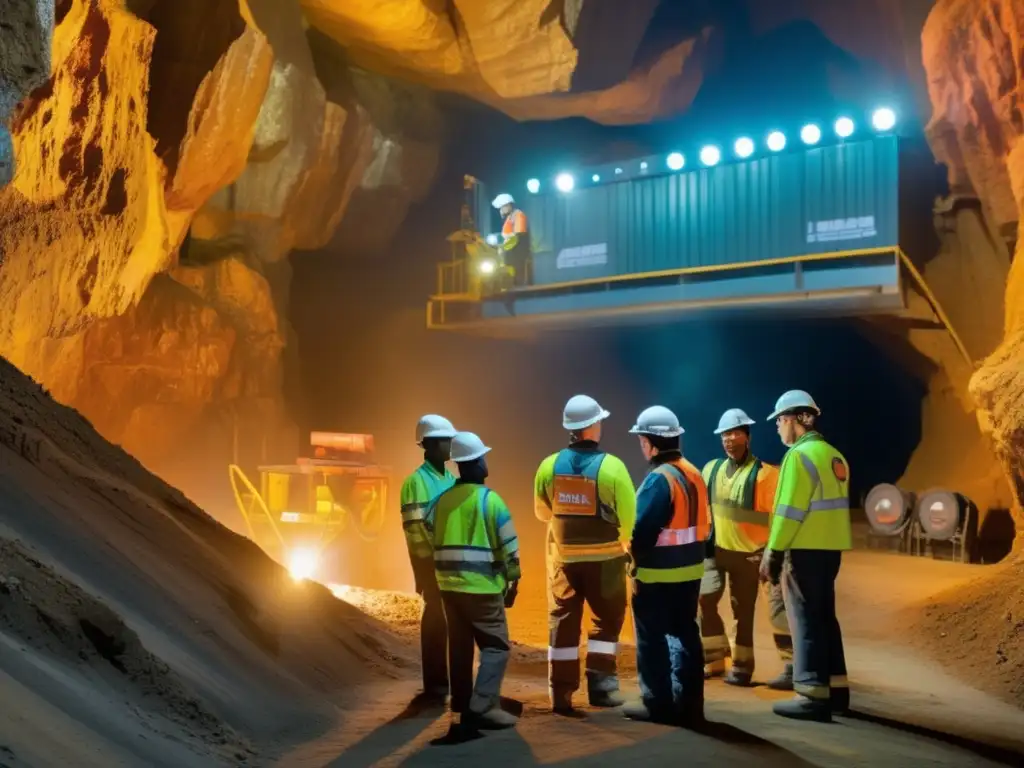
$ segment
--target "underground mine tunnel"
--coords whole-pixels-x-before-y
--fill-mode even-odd
[[[1019,49],[1024,17],[1015,3],[961,0],[828,4],[789,0],[554,2],[279,0],[9,0],[0,14],[0,331],[0,764],[16,766],[330,765],[603,762],[625,755],[659,765],[690,759],[733,764],[1020,765],[1024,700],[1021,315]],[[704,682],[705,729],[631,723],[577,692],[575,717],[558,717],[549,698],[548,665],[569,651],[548,633],[550,528],[535,517],[535,472],[544,458],[566,446],[562,407],[583,392],[609,411],[600,440],[638,487],[650,468],[630,427],[654,403],[679,416],[683,453],[698,469],[725,455],[716,428],[724,410],[740,407],[750,416],[751,453],[777,467],[788,453],[769,415],[785,390],[812,393],[822,436],[846,458],[851,539],[835,587],[852,702],[841,729],[803,722],[781,729],[772,708],[792,695],[766,686],[784,671],[767,591],[757,597],[752,642],[727,625],[730,671],[757,656],[751,687]],[[421,611],[402,522],[403,482],[424,460],[415,425],[425,413],[441,414],[490,445],[487,485],[506,502],[519,539],[522,580],[507,616],[511,647],[502,693],[515,728],[441,748],[456,716],[421,698]],[[633,613],[613,645],[626,698],[639,695]],[[507,214],[491,204],[504,193],[526,217],[521,250],[500,251]],[[583,667],[611,643],[604,635],[580,643]],[[734,580],[719,607],[732,624]]]

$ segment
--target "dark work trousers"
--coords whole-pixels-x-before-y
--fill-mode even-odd
[[[636,643],[638,677],[643,703],[654,716],[669,717],[702,710],[704,695],[703,654],[697,618],[700,581],[646,584],[635,580],[632,605]]]
[[[841,555],[839,551],[794,549],[789,552],[790,569],[784,570],[785,598],[794,644],[794,691],[811,699],[827,701],[831,698],[848,706],[849,698],[845,658],[841,630],[836,613],[835,581],[840,569]]]
[[[700,597],[701,631],[706,664],[732,657],[733,669],[738,673],[752,677],[755,668],[754,637],[755,610],[759,591],[758,575],[761,553],[747,553],[718,548],[715,555],[716,565],[721,574],[719,590]],[[775,645],[782,660],[788,663],[792,658],[792,641],[785,612],[785,605],[781,586],[775,586],[765,590]],[[717,607],[728,583],[734,624],[734,639],[732,649]]]
[[[449,690],[446,619],[440,591],[438,587],[432,558],[416,558],[412,562],[417,592],[421,594],[424,601],[424,607],[421,619],[421,631],[420,638],[423,685],[425,693],[440,696],[447,695]]]
[[[454,713],[465,714],[468,710],[481,715],[499,704],[500,690],[509,658],[510,649],[509,636],[503,594],[476,594],[442,591],[448,633],[448,657],[451,685],[451,708]],[[475,647],[480,650],[480,661],[474,686],[473,665]]]
[[[625,556],[603,561],[562,563],[557,561],[549,563],[549,682],[553,705],[569,705],[572,695],[580,686],[579,649],[585,603],[593,615],[593,626],[588,635],[586,666],[589,693],[610,692],[619,690],[616,659],[619,639],[625,619],[627,601],[626,560]]]
[[[514,280],[514,285],[518,287],[523,286],[529,286],[532,282],[532,254],[528,244],[521,241],[513,249],[505,252],[504,258],[507,265],[513,267],[515,271]]]
[[[780,658],[786,664],[792,663],[793,655],[793,643],[786,611],[783,588],[781,584],[777,585],[766,584],[764,588],[769,609],[769,618],[772,629],[774,642]]]
[[[714,592],[700,596],[701,632],[706,663],[711,663],[732,656],[734,671],[751,677],[754,670],[754,625],[755,607],[759,589],[758,580],[759,559],[752,561],[756,554],[717,548],[715,552],[716,567],[721,573],[720,588]],[[718,611],[718,606],[727,585],[729,589],[731,606],[734,619],[734,647],[730,650],[730,644],[723,621]]]

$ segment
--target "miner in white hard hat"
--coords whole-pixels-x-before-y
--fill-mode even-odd
[[[424,689],[421,697],[428,702],[444,703],[449,691],[447,652],[447,632],[443,606],[434,571],[433,552],[424,523],[425,514],[431,501],[454,484],[455,479],[445,466],[450,457],[451,443],[457,431],[449,420],[437,414],[427,414],[418,421],[415,435],[416,443],[423,448],[424,461],[403,483],[400,494],[402,523],[413,572],[416,592],[424,599],[420,638],[423,682]]]
[[[794,389],[781,395],[769,420],[775,420],[781,441],[789,447],[781,466],[768,542],[760,570],[761,579],[777,585],[783,575],[786,581],[786,605],[794,639],[793,684],[796,698],[773,705],[773,711],[783,717],[829,722],[833,713],[846,713],[850,700],[842,633],[836,613],[835,581],[841,566],[842,552],[852,548],[849,495],[849,466],[844,456],[824,439],[816,425],[822,412],[808,392]],[[784,556],[789,568],[783,569]]]
[[[503,220],[502,231],[502,241],[499,248],[502,253],[504,262],[514,270],[514,281],[517,286],[529,285],[532,256],[529,238],[528,220],[526,214],[519,209],[511,195],[504,193],[498,195],[492,202],[492,206],[498,210]]]
[[[506,728],[514,725],[518,718],[500,708],[500,691],[510,653],[506,608],[514,604],[520,573],[519,543],[511,515],[503,499],[486,485],[488,469],[485,457],[491,450],[475,433],[458,432],[452,441],[451,460],[457,464],[460,479],[431,503],[426,514],[425,525],[431,537],[434,567],[446,614],[452,712],[460,716],[460,726],[469,730]],[[474,684],[473,665],[475,650],[479,650],[479,665]]]
[[[631,537],[635,514],[635,489],[623,461],[599,448],[603,422],[610,414],[588,395],[575,395],[564,405],[562,425],[569,435],[568,447],[546,457],[535,475],[535,515],[548,525],[547,549],[549,604],[549,682],[552,707],[556,713],[565,714],[573,710],[572,698],[581,683],[579,654],[584,606],[589,605],[593,618],[593,626],[588,634],[586,668],[588,696],[591,706],[612,707],[622,704],[617,673],[618,642],[625,618],[627,601],[626,574],[628,560],[625,545]]]
[[[724,674],[726,658],[731,658],[732,666],[723,680],[730,685],[750,686],[754,670],[754,616],[759,587],[758,571],[770,531],[770,519],[778,477],[778,467],[761,462],[750,450],[750,427],[755,423],[742,409],[732,408],[723,413],[714,432],[720,437],[725,456],[708,462],[701,473],[707,486],[714,523],[714,534],[701,587],[701,625],[706,678]],[[768,684],[775,690],[792,689],[792,645],[781,587],[769,588],[769,603],[775,642],[785,666],[783,673]],[[735,626],[735,637],[732,647],[717,608],[728,583]]]
[[[641,413],[630,432],[638,436],[643,454],[652,467],[637,492],[637,514],[630,547],[633,559],[633,611],[641,701],[627,706],[623,714],[631,719],[690,726],[703,722],[704,683],[701,640],[697,620],[700,585],[710,545],[711,519],[705,486],[699,470],[682,455],[681,436],[684,431],[673,411],[661,406],[652,406]]]

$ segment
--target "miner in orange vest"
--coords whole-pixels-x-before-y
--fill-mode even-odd
[[[498,195],[491,203],[498,210],[503,219],[502,234],[502,242],[498,247],[503,254],[505,263],[514,269],[514,283],[518,286],[529,285],[532,256],[529,238],[528,220],[526,214],[517,207],[511,195],[504,193]]]
[[[637,493],[637,516],[631,539],[630,550],[633,561],[633,608],[640,701],[623,709],[626,718],[685,726],[699,725],[703,722],[704,684],[702,643],[697,619],[700,585],[710,544],[711,521],[706,488],[699,470],[682,455],[680,437],[684,431],[674,413],[661,405],[643,410],[630,432],[638,436],[644,456],[652,467]]]
[[[731,656],[732,665],[724,681],[730,685],[746,686],[751,684],[754,668],[754,617],[759,588],[758,570],[768,538],[779,469],[756,458],[750,450],[750,426],[755,423],[742,409],[734,408],[724,412],[714,433],[720,437],[726,456],[708,462],[703,471],[714,522],[713,545],[706,561],[700,603],[706,679],[725,673],[725,660]],[[781,588],[773,585],[768,592],[770,616],[776,647],[785,665],[783,673],[768,683],[769,687],[778,690],[791,690],[793,648]],[[732,648],[717,607],[725,591],[727,581],[735,626],[735,638]]]

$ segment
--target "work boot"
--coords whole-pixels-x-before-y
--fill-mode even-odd
[[[767,683],[767,687],[773,690],[782,690],[786,691],[793,690],[793,667],[792,663],[786,663],[783,672]]]
[[[723,682],[732,686],[745,687],[750,686],[752,678],[751,674],[744,671],[740,671],[733,667],[724,677]]]
[[[627,719],[642,722],[648,722],[669,725],[675,725],[679,721],[662,708],[649,707],[644,701],[640,700],[627,704],[622,708],[623,716]]]
[[[714,677],[718,677],[723,675],[725,671],[725,660],[721,659],[705,664],[704,669],[704,677],[706,680]]]
[[[623,705],[625,701],[619,691],[589,691],[589,702],[591,706],[602,708],[615,708]]]
[[[830,694],[830,706],[833,714],[845,715],[849,713],[850,707],[850,692],[849,688],[832,688]]]
[[[812,699],[802,695],[797,695],[794,699],[773,704],[773,713],[791,719],[828,723],[832,722],[830,703]]]
[[[701,697],[677,702],[675,709],[676,723],[680,726],[686,728],[699,728],[706,723],[704,712],[704,699]]]
[[[572,704],[572,692],[549,690],[549,695],[553,712],[559,715],[574,715],[575,711]]]
[[[462,720],[463,724],[483,730],[500,730],[510,728],[516,725],[519,718],[504,710],[499,706],[494,706],[485,712],[481,713],[470,711],[464,714]]]

